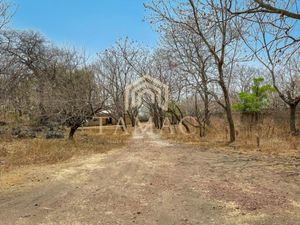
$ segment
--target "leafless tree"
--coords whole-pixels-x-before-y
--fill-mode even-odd
[[[36,83],[35,89],[38,94],[37,96],[38,106],[40,114],[39,116],[41,124],[45,124],[47,120],[46,112],[45,110],[44,95],[46,87],[46,81],[49,77],[48,63],[52,60],[53,54],[47,49],[50,47],[44,37],[39,34],[35,32],[29,31],[24,31],[20,32],[14,31],[8,31],[4,33],[5,40],[3,48],[6,53],[7,57],[12,58],[14,62],[15,66],[20,68],[18,76]]]
[[[290,61],[295,58],[294,54],[299,55],[299,46],[296,39],[290,34],[295,28],[297,24],[288,17],[278,17],[277,14],[267,13],[265,11],[259,12],[247,14],[242,14],[244,18],[248,16],[247,31],[244,35],[242,35],[245,45],[249,48],[254,56],[267,70],[272,80],[273,85],[280,97],[290,109],[290,130],[293,134],[297,134],[296,121],[296,108],[300,101],[300,96],[295,88],[296,80],[299,78],[297,74],[289,70]]]
[[[284,42],[281,42],[281,51],[291,47],[296,48],[300,48],[300,38],[297,29],[299,29],[299,23],[300,15],[298,11],[298,1],[292,0],[281,1],[281,0],[268,1],[264,0],[245,0],[243,1],[236,1],[235,4],[236,6],[234,10],[228,9],[233,15],[237,15],[241,17],[245,20],[250,22],[250,24],[257,23],[262,23],[271,27],[275,30],[280,30],[280,32],[277,32],[276,38],[280,40],[284,40]],[[264,15],[265,19],[263,21],[261,16],[257,17],[260,15]]]
[[[180,89],[182,88],[180,84],[180,80],[178,76],[178,72],[175,64],[172,60],[168,50],[161,48],[157,48],[150,56],[150,61],[148,65],[149,69],[148,70],[150,75],[164,84],[168,86],[168,101],[169,101],[168,112],[175,116],[177,121],[180,121],[183,115],[180,111],[177,115],[173,109],[172,111],[172,104],[177,106],[175,102],[181,97],[177,95],[181,93]],[[159,128],[159,129],[163,127],[163,122],[166,116],[166,112],[160,108],[156,101],[149,105],[150,111],[152,113],[152,117],[154,121],[155,127]],[[164,94],[160,97],[162,97],[162,101],[166,101]]]
[[[105,104],[107,99],[107,95],[103,89],[102,84],[98,82],[97,77],[92,70],[92,69],[87,66],[85,58],[76,51],[64,50],[58,50],[58,60],[56,64],[55,74],[50,83],[51,87],[51,94],[48,99],[47,103],[49,116],[52,115],[52,120],[57,120],[61,124],[67,125],[70,129],[69,135],[69,139],[72,139],[77,129],[81,126],[88,120],[92,119],[99,112],[106,109]]]
[[[280,0],[271,1],[267,0],[250,0],[249,2],[248,0],[247,8],[249,9],[233,12],[238,15],[245,14],[265,13],[270,14],[276,14],[282,17],[288,17],[293,19],[300,20],[300,15],[298,11],[297,1],[291,0],[282,1]]]
[[[5,53],[3,48],[5,43],[5,38],[3,35],[5,32],[6,27],[9,21],[11,16],[10,11],[10,6],[7,2],[0,0],[0,102],[2,107],[6,106],[5,105],[4,102],[6,101],[6,97],[7,91],[9,84],[8,69],[11,65],[11,58],[7,57],[5,57]]]
[[[212,64],[211,55],[207,53],[203,43],[200,42],[196,35],[188,30],[184,30],[178,26],[174,25],[171,29],[167,30],[164,36],[163,42],[170,51],[172,61],[174,61],[173,64],[177,65],[177,69],[179,69],[179,76],[182,83],[185,87],[189,89],[192,95],[199,95],[199,99],[196,100],[197,104],[198,104],[200,99],[203,103],[202,106],[194,104],[195,108],[197,112],[198,123],[202,125],[198,127],[201,128],[201,136],[205,135],[205,125],[209,125],[210,121],[209,119],[210,117],[209,105],[212,98],[210,87],[212,81],[209,75],[209,70]]]
[[[134,125],[137,112],[137,108],[132,108],[127,112],[125,111],[124,96],[126,86],[132,83],[137,77],[137,73],[133,67],[129,62],[136,62],[137,58],[136,51],[132,45],[128,40],[127,40],[116,43],[118,44],[110,48],[99,54],[98,59],[94,66],[94,70],[98,77],[99,82],[106,91],[109,96],[108,102],[110,115],[116,120],[122,117],[125,121],[125,114],[128,113],[133,126]]]
[[[232,16],[228,11],[232,6],[232,0],[225,0],[216,1],[212,0],[200,1],[196,0],[180,1],[166,1],[153,1],[145,7],[153,13],[150,16],[150,20],[159,23],[159,29],[162,30],[174,25],[181,26],[184,30],[188,30],[194,34],[201,43],[205,46],[206,50],[211,56],[214,62],[215,72],[217,75],[215,80],[218,84],[221,90],[222,95],[222,99],[218,98],[217,95],[214,95],[219,103],[224,109],[226,113],[230,134],[230,142],[235,141],[235,132],[234,123],[232,115],[231,103],[229,93],[230,78],[231,73],[237,46],[237,42],[239,39],[239,35],[234,25],[242,23],[237,19],[233,19],[236,21],[232,21]]]
[[[13,109],[21,116],[26,116],[37,125],[50,126],[53,124],[67,125],[70,129],[69,138],[72,139],[76,131],[86,120],[91,118],[99,111],[103,109],[106,98],[94,74],[87,64],[84,55],[75,50],[61,49],[54,46],[37,33],[29,31],[6,31],[3,36],[3,41],[1,47],[1,65],[5,65],[5,79],[1,79],[1,83],[5,81],[8,85],[6,87],[7,91],[5,97],[9,105]]]
[[[10,11],[11,7],[11,6],[8,2],[1,0],[0,3],[0,31],[8,24],[11,18],[12,14]]]

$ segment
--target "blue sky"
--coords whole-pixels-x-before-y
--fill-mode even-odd
[[[113,45],[116,40],[127,37],[132,40],[141,42],[151,47],[155,45],[158,39],[158,34],[156,34],[148,23],[142,21],[146,13],[144,9],[142,0],[10,0],[16,6],[16,13],[13,18],[11,24],[13,28],[20,29],[30,29],[38,31],[45,35],[51,41],[59,45],[63,45],[74,46],[80,49],[85,49],[87,54],[92,56],[98,52]]]

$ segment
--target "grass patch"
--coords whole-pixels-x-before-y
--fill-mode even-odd
[[[210,148],[219,147],[231,147],[236,150],[245,152],[252,151],[259,151],[274,154],[299,154],[300,146],[300,137],[291,135],[288,126],[284,124],[277,124],[270,120],[266,120],[256,126],[249,127],[248,125],[241,124],[240,121],[236,120],[236,140],[234,144],[228,145],[228,132],[226,124],[222,118],[213,117],[211,122],[211,126],[208,127],[206,136],[201,138],[197,129],[190,127],[192,133],[188,134],[183,134],[180,130],[178,126],[173,126],[173,134],[170,133],[168,129],[164,129],[162,133],[162,138],[181,143],[186,143]]]
[[[90,129],[86,130],[80,129],[76,134],[74,141],[72,141],[65,139],[56,139],[48,140],[42,137],[39,137],[35,139],[17,139],[4,135],[0,140],[0,169],[2,173],[15,167],[34,164],[52,164],[64,161],[69,159],[76,155],[84,155],[96,153],[104,153],[114,148],[120,147],[124,145],[131,134],[125,134],[120,131],[115,132],[113,127],[108,128],[103,128],[103,134],[99,135],[99,132],[95,129]]]

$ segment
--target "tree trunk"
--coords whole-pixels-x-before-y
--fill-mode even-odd
[[[73,140],[74,139],[74,135],[77,130],[79,127],[78,125],[75,125],[70,128],[69,136],[69,140]]]
[[[128,115],[130,119],[131,125],[133,127],[135,127],[136,115],[136,113],[132,111],[131,114],[128,110]]]
[[[48,121],[47,113],[45,109],[44,103],[45,101],[45,85],[44,80],[39,80],[37,88],[38,98],[39,116],[39,124],[42,125],[47,125]],[[36,70],[34,73],[36,77],[40,79],[40,75]]]
[[[297,133],[296,122],[296,112],[297,104],[291,104],[289,105],[290,109],[290,130],[292,134],[296,134]]]
[[[235,141],[236,137],[235,132],[235,128],[233,119],[231,106],[230,99],[229,95],[228,90],[225,83],[223,79],[223,71],[222,64],[219,64],[219,73],[220,79],[219,83],[222,89],[225,103],[225,109],[228,123],[229,129],[229,142],[231,143]]]
[[[125,114],[124,112],[123,117],[125,128],[123,126],[122,127],[122,131],[126,131],[125,130],[126,127],[127,129],[126,116],[126,112]]]
[[[135,127],[135,117],[133,116],[130,117],[131,121],[131,126],[134,127]]]
[[[204,123],[199,125],[200,129],[200,138],[207,136],[206,135],[206,124],[207,123],[203,122]]]
[[[188,126],[185,121],[182,121],[182,124],[185,128],[187,133],[190,133],[190,130]]]
[[[232,115],[231,106],[227,106],[226,109],[226,113],[229,126],[229,131],[230,137],[229,141],[230,143],[234,142],[236,138],[235,135],[235,128],[233,119]]]
[[[176,120],[176,122],[180,122],[181,120],[182,119],[183,119],[183,115],[181,114],[182,115],[177,115],[175,111],[173,110],[169,110],[168,112],[172,114],[172,122],[175,124],[174,120]],[[190,131],[189,127],[185,121],[183,120],[182,123],[182,124],[186,130],[187,133],[190,133]]]
[[[210,119],[209,104],[209,100],[208,95],[209,94],[205,93],[204,108],[204,123],[209,126],[210,124]]]

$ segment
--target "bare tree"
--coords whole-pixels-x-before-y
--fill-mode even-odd
[[[51,50],[55,56],[48,64],[48,72],[49,76],[46,82],[47,90],[44,95],[45,107],[46,114],[49,121],[70,127],[69,135],[69,139],[73,140],[76,130],[88,120],[92,119],[99,112],[105,109],[106,95],[91,68],[86,63],[86,59],[84,55],[75,50],[61,49],[55,48]]]
[[[242,36],[245,44],[251,51],[255,57],[267,70],[272,80],[273,85],[280,97],[290,109],[290,129],[291,133],[295,134],[297,133],[296,122],[296,108],[300,101],[300,97],[295,87],[296,81],[298,78],[297,74],[288,70],[291,68],[286,65],[290,65],[290,61],[295,58],[294,54],[298,55],[299,47],[297,40],[292,37],[290,33],[297,25],[290,18],[282,17],[278,18],[276,14],[267,13],[263,11],[264,12],[250,13],[249,15],[247,28],[247,32]],[[247,17],[247,14],[243,14],[243,17]]]
[[[111,48],[105,50],[104,52],[100,53],[97,61],[94,66],[94,70],[98,77],[99,83],[101,83],[102,88],[106,91],[109,97],[108,102],[110,115],[116,120],[122,117],[124,119],[127,112],[131,120],[132,125],[136,124],[135,123],[135,118],[137,114],[137,108],[132,108],[126,112],[125,110],[124,97],[125,89],[127,85],[134,81],[137,77],[137,73],[129,62],[137,62],[136,53],[131,44],[126,40],[122,42],[119,42]]]
[[[177,26],[177,30],[175,26],[166,32],[163,40],[166,46],[169,50],[171,55],[171,59],[174,61],[173,64],[176,64],[181,78],[181,82],[190,90],[196,90],[191,92],[192,95],[198,95],[199,97],[196,102],[198,104],[200,99],[203,103],[201,108],[199,103],[199,105],[194,104],[199,124],[203,124],[198,128],[203,128],[200,131],[201,136],[205,135],[205,125],[209,125],[210,121],[210,112],[209,105],[212,97],[210,88],[210,84],[212,81],[209,75],[209,70],[212,64],[211,55],[207,53],[203,43],[192,33],[188,30],[183,30],[178,27]]]
[[[21,116],[28,116],[31,121],[37,125],[50,126],[54,124],[67,125],[70,129],[69,138],[72,139],[76,131],[86,120],[90,119],[99,111],[103,109],[106,98],[91,69],[87,66],[85,56],[75,50],[61,49],[53,46],[38,33],[23,31],[19,32],[13,31],[5,31],[3,41],[1,47],[3,54],[0,58],[4,63],[6,69],[5,71],[6,81],[9,85],[6,87],[9,91],[6,97],[11,107]]]
[[[106,109],[105,105],[107,98],[106,93],[94,72],[86,63],[86,58],[75,50],[64,50],[59,50],[58,58],[58,62],[54,65],[53,70],[55,67],[55,74],[50,83],[51,87],[51,94],[48,99],[47,103],[48,109],[47,111],[51,121],[57,121],[62,125],[70,126],[69,139],[72,140],[78,128],[89,120],[90,120],[100,112]]]
[[[258,13],[276,14],[282,17],[288,17],[293,19],[300,20],[300,15],[298,12],[298,8],[297,3],[299,2],[292,0],[288,0],[284,1],[278,0],[273,1],[263,0],[251,0],[247,6],[248,9],[240,11],[234,12],[236,15]]]
[[[10,85],[8,73],[8,68],[10,68],[11,67],[12,59],[8,57],[5,57],[5,53],[4,49],[5,39],[4,35],[6,26],[10,20],[11,15],[9,12],[10,6],[7,2],[0,0],[0,100],[1,104],[3,107],[5,106],[6,96],[8,92],[7,90]]]
[[[173,114],[176,118],[179,122],[183,116],[175,102],[175,100],[180,92],[180,88],[181,88],[179,83],[178,76],[174,76],[175,73],[177,73],[175,63],[173,63],[170,55],[168,50],[161,48],[157,48],[150,56],[148,72],[151,76],[158,80],[162,83],[168,86],[168,93],[162,94],[162,102],[166,101],[164,94],[168,94],[168,102],[169,100],[168,112]],[[163,125],[163,122],[166,116],[166,112],[160,108],[157,103],[157,99],[155,99],[155,102],[149,105],[152,116],[154,121],[155,127],[161,129]],[[176,112],[171,108],[172,103],[179,110],[179,114],[174,113]]]
[[[8,2],[1,0],[0,3],[0,31],[8,24],[11,18],[12,14],[10,11],[11,7],[11,6]]]
[[[23,72],[19,71],[19,76],[22,76],[31,81],[36,83],[36,93],[38,93],[37,98],[37,103],[39,110],[39,116],[40,124],[47,124],[47,119],[44,100],[44,95],[46,87],[46,82],[49,77],[48,63],[52,60],[53,55],[51,51],[48,51],[49,46],[46,40],[38,33],[30,31],[24,31],[20,32],[12,31],[8,31],[4,33],[5,39],[4,50],[6,53],[7,57],[13,58],[15,65],[22,69]]]
[[[164,1],[151,1],[153,2],[145,7],[152,12],[149,19],[160,24],[160,29],[166,29],[166,27],[174,25],[181,26],[184,30],[188,30],[194,34],[199,39],[199,43],[203,43],[206,49],[211,55],[212,59],[214,60],[215,72],[217,73],[216,80],[221,90],[223,100],[214,95],[221,106],[222,106],[226,113],[230,134],[230,142],[235,141],[235,131],[230,98],[229,93],[230,77],[234,60],[233,61],[235,55],[239,38],[238,32],[235,31],[236,27],[232,24],[240,24],[239,20],[232,21],[232,17],[228,11],[232,6],[232,0],[222,0],[216,1],[212,0],[200,1],[196,0],[182,1],[173,1],[171,2],[166,0]]]
[[[292,47],[299,48],[300,38],[297,29],[299,29],[299,19],[300,19],[298,11],[298,1],[290,0],[283,1],[279,0],[270,1],[262,0],[246,0],[242,1],[236,1],[235,4],[236,6],[234,10],[228,9],[232,14],[241,17],[252,24],[255,23],[262,23],[280,32],[277,32],[276,38],[281,41],[281,50]],[[257,15],[264,15],[265,19],[262,20],[262,17]],[[284,42],[282,41],[284,38]]]

